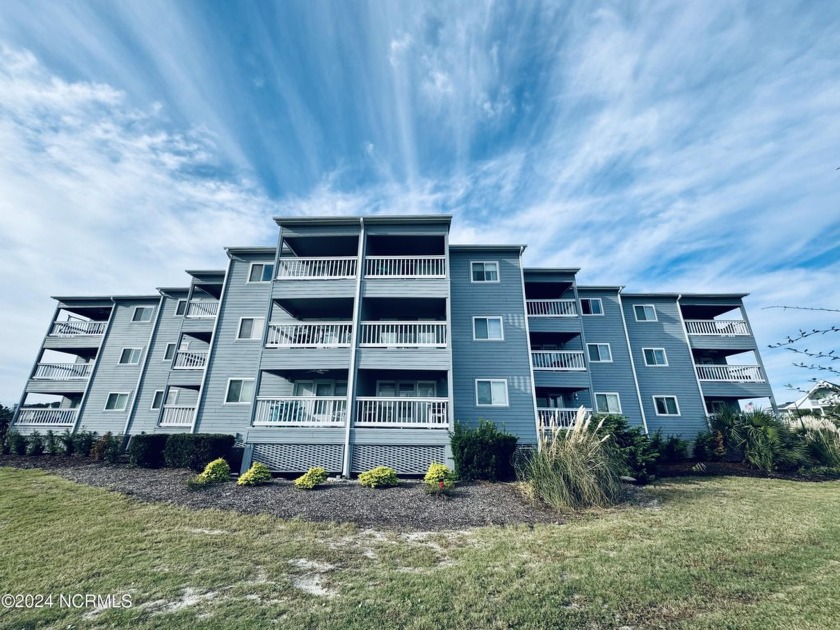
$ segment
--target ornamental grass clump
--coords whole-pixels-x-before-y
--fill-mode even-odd
[[[803,417],[788,422],[791,430],[803,440],[808,457],[816,466],[834,468],[840,468],[840,429],[831,421],[825,418]]]
[[[270,469],[265,465],[256,461],[247,471],[238,478],[237,485],[244,486],[253,486],[268,483],[271,481],[272,477]]]
[[[611,435],[601,433],[601,424],[591,427],[592,417],[581,407],[571,428],[550,427],[546,434],[540,436],[539,450],[521,461],[517,471],[533,499],[559,510],[612,506],[622,498],[623,492],[621,477],[624,462],[611,443]]]
[[[396,471],[392,468],[384,466],[379,466],[369,471],[359,474],[359,483],[363,486],[373,488],[397,486],[399,482],[397,476]]]
[[[323,483],[327,480],[328,476],[326,469],[319,467],[312,467],[304,475],[294,480],[295,486],[300,489],[310,490]]]

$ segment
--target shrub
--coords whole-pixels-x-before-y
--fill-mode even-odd
[[[362,486],[373,488],[395,486],[399,484],[396,472],[393,468],[383,466],[379,466],[369,471],[359,474],[359,481]]]
[[[617,502],[624,493],[620,477],[625,464],[618,450],[610,445],[610,436],[601,435],[602,426],[590,427],[591,419],[581,407],[572,427],[567,430],[559,428],[553,429],[548,436],[540,436],[540,449],[524,460],[518,471],[520,479],[525,481],[533,498],[555,509],[597,507],[609,506]]]
[[[34,431],[28,438],[27,443],[26,454],[38,456],[43,454],[44,450],[44,442],[42,437],[38,431]]]
[[[271,472],[267,466],[256,461],[247,471],[238,478],[237,485],[243,486],[245,485],[252,486],[270,482],[272,478]]]
[[[73,453],[78,456],[89,457],[96,437],[95,433],[88,431],[81,431],[76,433],[72,437],[73,449]]]
[[[130,463],[135,466],[147,468],[158,468],[163,466],[165,462],[164,457],[164,450],[169,436],[166,434],[141,434],[132,436],[127,451]]]
[[[95,441],[91,449],[91,458],[97,461],[106,461],[113,464],[118,462],[121,452],[121,440],[113,436],[111,432],[108,432]]]
[[[326,481],[328,475],[326,470],[321,467],[312,467],[304,475],[294,480],[294,483],[297,488],[304,489],[312,489],[316,486]]]
[[[181,433],[168,436],[164,450],[164,457],[167,467],[187,468],[197,471],[203,470],[210,462],[220,458],[227,458],[235,440],[233,436],[225,434],[195,434]]]
[[[722,434],[718,432],[713,433],[706,431],[698,434],[694,441],[693,454],[694,458],[702,462],[707,462],[720,461],[726,453]]]
[[[4,450],[9,453],[17,455],[22,455],[26,454],[27,448],[27,443],[26,438],[16,431],[11,429],[7,434],[6,439],[6,446]]]
[[[13,415],[12,409],[1,404],[0,405],[0,453],[3,453],[7,434],[10,428]]]
[[[433,490],[450,490],[454,488],[456,483],[456,475],[446,465],[437,463],[431,463],[424,477],[424,483]]]
[[[840,468],[840,430],[831,420],[814,418],[801,418],[788,423],[792,431],[802,439],[810,463],[820,467],[835,468]]]
[[[74,437],[67,428],[59,437],[58,435],[59,445],[60,449],[62,450],[64,454],[69,456],[74,453]]]
[[[53,430],[48,430],[45,435],[44,442],[44,453],[51,455],[55,455],[61,453],[61,447],[59,439]]]
[[[480,419],[477,427],[471,428],[456,421],[454,432],[450,434],[456,472],[459,479],[479,479],[494,481],[512,479],[515,475],[513,464],[513,458],[517,443],[517,436],[501,431],[491,420]]]
[[[640,484],[647,484],[655,479],[662,445],[661,435],[655,434],[651,439],[641,427],[631,427],[625,418],[619,415],[602,415],[589,422],[589,430],[593,430],[601,437],[610,436],[609,445],[615,452],[614,456],[623,465],[622,474],[632,477]]]
[[[690,446],[688,441],[672,435],[668,437],[663,446],[659,449],[660,455],[658,463],[676,463],[688,459],[689,447]]]
[[[208,463],[204,470],[195,479],[196,483],[204,485],[226,482],[230,480],[230,476],[231,472],[229,464],[221,457]]]

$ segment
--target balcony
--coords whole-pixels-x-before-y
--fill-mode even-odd
[[[336,348],[351,347],[352,324],[348,322],[340,323],[304,323],[284,324],[270,323],[266,347],[275,348]]]
[[[392,348],[446,348],[446,322],[413,322],[397,321],[387,322],[379,321],[377,322],[362,322],[360,346],[367,347]]]
[[[37,425],[70,426],[74,425],[77,413],[76,409],[35,408],[21,408],[18,413],[16,424],[25,425]]]
[[[190,301],[187,307],[186,317],[192,319],[204,319],[215,318],[217,314],[219,305],[219,301]]]
[[[193,370],[202,369],[205,367],[209,352],[208,350],[180,350],[176,353],[173,365],[173,369]]]
[[[686,330],[689,335],[718,336],[728,337],[739,336],[750,336],[751,334],[748,326],[746,322],[742,320],[685,320]]]
[[[448,398],[395,398],[373,397],[357,397],[357,414],[354,426],[358,427],[448,429]]]
[[[63,337],[90,336],[103,335],[107,326],[107,322],[103,321],[87,321],[80,320],[76,321],[66,321],[54,323],[50,332],[50,336]]]
[[[191,426],[193,417],[196,407],[189,405],[164,405],[160,423],[161,427],[174,426]]]
[[[550,430],[555,428],[566,429],[570,428],[574,423],[578,412],[576,408],[538,408],[539,425],[542,430]]]
[[[365,278],[402,278],[406,279],[427,278],[446,278],[446,256],[368,256],[365,261]]]
[[[580,351],[531,351],[533,370],[566,371],[585,371],[584,353]]]
[[[57,381],[83,380],[89,378],[92,372],[94,363],[39,363],[32,378],[36,380]]]
[[[258,397],[257,402],[254,426],[271,427],[344,427],[347,419],[347,396],[333,397],[294,396],[292,397]]]
[[[695,367],[699,381],[731,382],[738,383],[761,383],[765,382],[760,366],[756,365],[699,365]]]
[[[280,280],[312,280],[335,279],[348,279],[356,277],[357,267],[357,257],[310,257],[306,258],[279,258],[276,278]]]
[[[528,316],[535,317],[578,317],[575,299],[528,299],[526,302]]]

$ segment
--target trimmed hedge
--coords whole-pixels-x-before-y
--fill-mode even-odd
[[[167,466],[178,468],[188,468],[198,472],[202,471],[210,462],[220,458],[228,458],[235,441],[234,436],[225,434],[194,434],[182,433],[169,435],[164,450],[164,458]]]
[[[167,434],[140,434],[132,436],[127,452],[129,457],[129,461],[133,465],[146,468],[158,468],[164,466],[165,462],[164,455],[164,451],[169,435]]]
[[[457,477],[465,480],[478,479],[493,481],[513,479],[515,475],[513,463],[513,457],[516,449],[518,438],[514,435],[501,431],[491,420],[479,419],[478,426],[473,429],[457,421],[451,437],[451,442]]]

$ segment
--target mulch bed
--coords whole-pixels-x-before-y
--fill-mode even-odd
[[[693,476],[729,476],[778,479],[803,482],[830,481],[838,480],[838,476],[824,475],[816,475],[805,477],[797,474],[776,472],[769,473],[751,468],[740,462],[704,462],[705,472],[696,472],[692,468],[698,464],[694,461],[685,461],[683,462],[659,465],[657,474],[659,478]]]
[[[299,518],[309,521],[352,522],[364,527],[427,531],[460,529],[490,525],[511,525],[563,522],[556,512],[529,505],[512,483],[460,483],[449,498],[427,495],[419,481],[402,481],[398,487],[374,490],[346,481],[331,482],[311,491],[298,490],[289,480],[275,478],[270,484],[254,487],[238,487],[231,482],[194,490],[187,488],[187,481],[195,474],[187,470],[134,468],[127,465],[110,465],[81,458],[61,456],[41,456],[37,457],[1,456],[0,466],[42,469],[75,482],[117,491],[143,501],[167,503],[196,509],[211,508],[230,510],[246,514],[268,514],[282,518]]]

